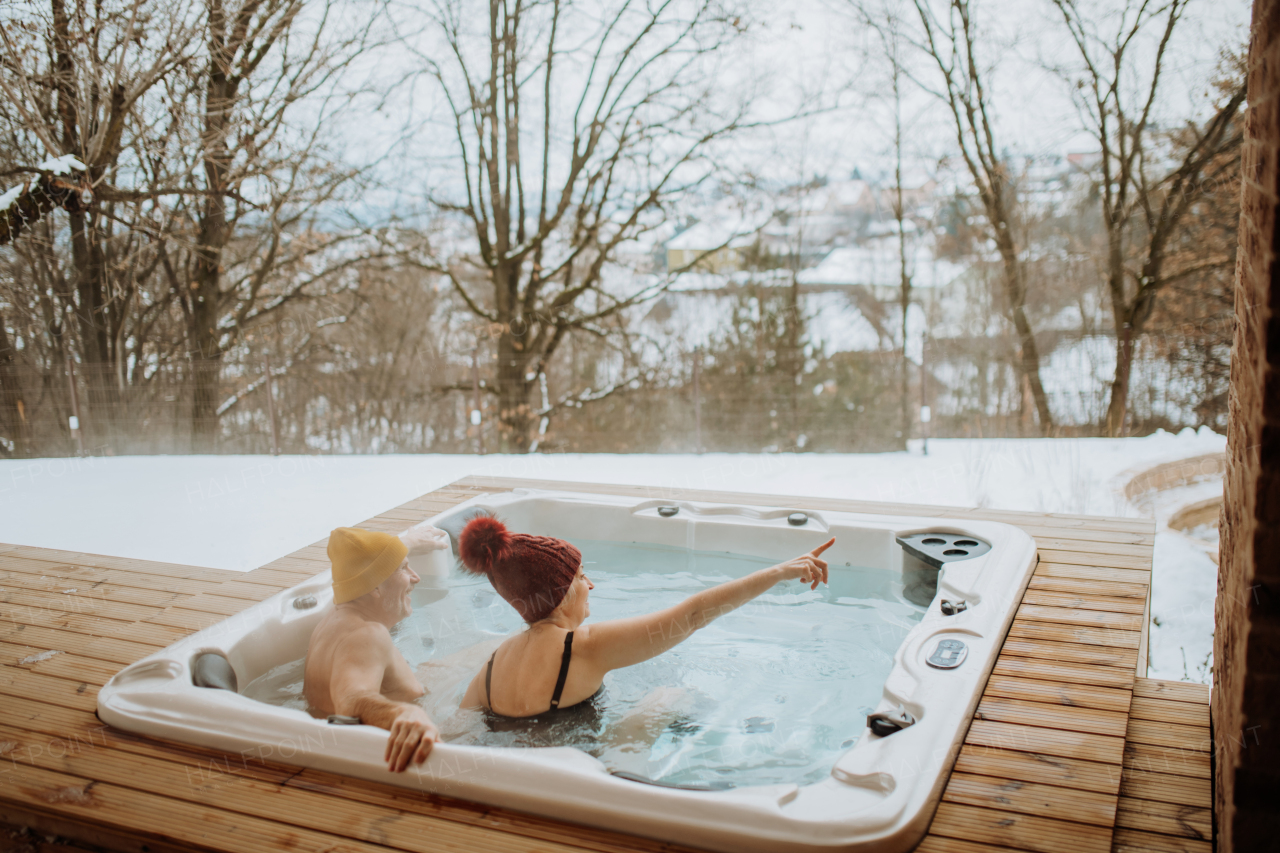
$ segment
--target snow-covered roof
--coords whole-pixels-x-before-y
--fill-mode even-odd
[[[671,292],[721,291],[731,287],[747,287],[752,285],[779,286],[790,284],[792,272],[783,268],[774,270],[752,271],[739,270],[715,273],[695,272],[685,272],[677,275],[667,289]]]
[[[734,309],[740,305],[740,295],[726,292],[686,290],[667,294],[662,300],[660,309],[655,305],[643,322],[653,339],[681,340],[686,346],[705,345],[731,322]],[[815,345],[822,344],[827,352],[878,351],[888,344],[877,329],[861,312],[847,294],[836,292],[818,292],[800,294],[800,311],[807,319],[807,338]]]
[[[900,263],[897,241],[893,239],[876,239],[859,246],[835,248],[815,267],[799,273],[799,281],[805,285],[896,287],[900,281]],[[935,258],[926,245],[919,241],[909,241],[907,264],[913,287],[926,288],[939,288],[951,284],[965,271],[965,267],[950,261]]]
[[[711,251],[725,246],[734,247],[743,247],[751,244],[763,223],[756,222],[740,218],[726,219],[718,218],[697,223],[682,231],[666,243],[666,249],[674,250]]]

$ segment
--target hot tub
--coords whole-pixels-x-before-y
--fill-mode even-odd
[[[690,671],[693,716],[680,717],[660,733],[642,774],[610,766],[609,753],[567,746],[494,746],[475,736],[438,744],[426,764],[392,775],[382,760],[387,732],[371,726],[332,725],[300,708],[262,702],[243,694],[247,686],[299,662],[314,626],[333,603],[327,571],[123,669],[99,693],[99,717],[115,727],[236,753],[245,761],[276,760],[684,844],[724,851],[908,851],[925,831],[1036,560],[1035,542],[1017,527],[991,522],[853,514],[519,489],[509,493],[478,496],[428,521],[453,532],[476,510],[494,511],[515,531],[557,536],[580,543],[597,589],[592,595],[593,619],[657,609],[635,590],[649,583],[690,592],[742,572],[803,553],[835,535],[837,542],[826,554],[832,582],[814,593],[801,584],[782,585],[715,624],[725,623],[703,646],[682,645],[653,662],[647,678],[679,682]],[[414,593],[415,608],[433,616],[395,635],[412,664],[485,635],[494,643],[515,625],[514,617],[455,567],[453,555],[440,551],[413,561],[424,581]],[[229,662],[238,691],[194,686],[193,667],[211,653]],[[640,570],[609,576],[612,546],[648,554]],[[610,672],[605,689],[620,702],[646,670]],[[810,655],[816,681],[802,690],[798,684]]]

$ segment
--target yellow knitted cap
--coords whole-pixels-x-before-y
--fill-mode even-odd
[[[335,605],[349,602],[372,591],[393,574],[404,560],[408,552],[407,546],[394,534],[344,527],[333,529],[328,541],[327,554],[331,562]]]

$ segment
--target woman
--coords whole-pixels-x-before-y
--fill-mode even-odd
[[[469,522],[460,535],[459,551],[465,569],[488,577],[497,592],[515,608],[529,625],[528,630],[503,642],[472,681],[460,706],[486,710],[502,717],[523,718],[572,707],[593,697],[600,690],[606,672],[640,663],[667,651],[719,616],[729,612],[786,580],[800,579],[815,588],[828,580],[828,565],[819,556],[835,542],[834,538],[805,555],[699,592],[675,606],[649,614],[590,625],[582,624],[589,614],[589,592],[595,587],[582,571],[581,552],[568,542],[550,537],[511,533],[497,518],[482,515]]]

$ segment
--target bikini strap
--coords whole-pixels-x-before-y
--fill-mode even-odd
[[[496,656],[496,649],[488,661],[485,678],[486,700],[486,704],[491,712],[492,711],[491,694],[491,681],[494,659]]]
[[[558,709],[562,692],[566,682],[571,659],[572,650],[573,632],[569,631],[565,638],[563,654],[557,681],[551,702],[551,709]]]

